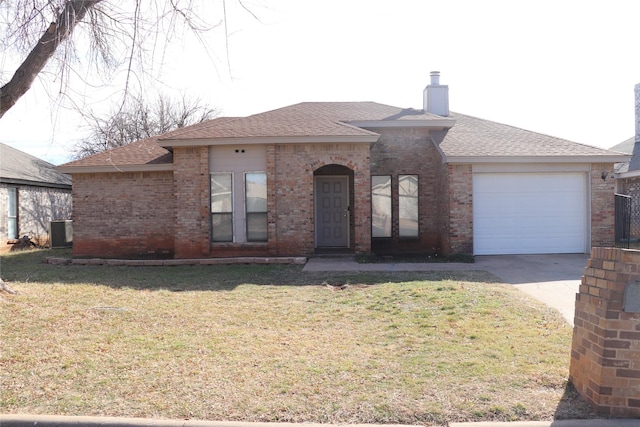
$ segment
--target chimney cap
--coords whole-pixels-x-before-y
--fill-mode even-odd
[[[431,71],[430,74],[431,79],[431,83],[429,83],[433,86],[439,86],[440,84],[439,80],[440,76],[440,72],[438,71]]]

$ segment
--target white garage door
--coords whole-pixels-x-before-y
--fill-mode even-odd
[[[576,253],[585,253],[587,244],[587,204],[586,175],[582,173],[476,173],[473,178],[474,255],[503,254]]]

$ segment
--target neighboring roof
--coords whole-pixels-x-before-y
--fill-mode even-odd
[[[0,143],[0,182],[12,184],[29,185],[57,188],[70,189],[72,181],[70,176],[60,173],[56,170],[54,165],[36,157],[14,148],[6,144]]]
[[[630,137],[630,138],[610,148],[611,150],[629,154],[633,154],[634,144],[635,146],[635,137]]]
[[[640,171],[640,144],[635,144],[635,137],[632,137],[612,147],[611,146],[611,150],[627,153],[632,155],[631,159],[625,162],[617,163],[615,166],[615,173],[620,174],[631,172]]]
[[[450,117],[456,120],[455,126],[447,131],[432,133],[441,150],[446,157],[446,162],[509,162],[513,161],[560,162],[617,162],[624,161],[628,156],[622,153],[590,146],[547,135],[495,122],[457,113],[451,113]]]
[[[108,172],[121,171],[125,172],[130,171],[151,171],[172,170],[173,154],[166,149],[159,146],[157,141],[157,137],[151,137],[134,142],[130,144],[113,149],[91,156],[64,164],[58,167],[59,171],[70,173],[75,172]]]
[[[195,140],[201,140],[203,144],[209,145],[215,141],[228,144],[230,139],[243,139],[242,143],[263,142],[272,137],[280,142],[319,142],[323,141],[358,142],[375,142],[380,135],[357,126],[366,123],[368,127],[401,126],[405,125],[416,126],[449,127],[455,123],[450,119],[414,109],[406,109],[370,102],[305,102],[250,116],[231,119],[216,119],[181,129],[159,138],[160,145],[165,146],[193,145]]]

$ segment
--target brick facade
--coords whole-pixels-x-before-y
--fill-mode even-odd
[[[80,256],[200,258],[250,256],[308,256],[316,253],[314,180],[317,175],[341,175],[349,177],[350,208],[349,253],[439,253],[444,255],[473,253],[473,172],[471,164],[446,164],[427,130],[419,128],[374,128],[380,137],[376,143],[344,143],[266,144],[267,202],[267,242],[235,243],[211,243],[211,235],[209,147],[174,147],[172,172],[114,173],[74,173],[74,200],[76,204],[74,231],[74,254]],[[591,203],[591,237],[593,245],[612,246],[614,239],[613,179],[601,179],[603,170],[612,174],[612,164],[594,164],[590,175]],[[392,179],[392,237],[371,240],[371,175],[390,175]],[[398,176],[419,175],[419,236],[415,238],[399,238]]]
[[[274,186],[273,209],[270,216],[269,224],[273,223],[275,241],[272,253],[279,256],[300,255],[312,255],[315,250],[314,174],[326,166],[335,165],[343,166],[353,172],[353,177],[350,183],[353,197],[351,209],[352,240],[352,248],[355,253],[369,253],[371,248],[370,211],[370,179],[369,144],[279,144],[274,147],[274,163],[273,182]],[[269,150],[266,160],[269,164]]]
[[[580,394],[600,415],[640,418],[640,312],[627,312],[624,308],[625,289],[630,283],[640,281],[640,251],[625,250],[612,248],[594,248],[584,274],[575,305],[575,317],[570,369],[570,379]]]
[[[74,235],[73,254],[77,256],[139,258],[173,258],[174,251],[175,199],[172,172],[115,172],[111,173],[73,174],[73,231]]]
[[[448,182],[448,195],[444,202],[448,207],[444,212],[448,211],[449,219],[447,226],[443,231],[448,237],[450,243],[446,249],[449,251],[444,254],[469,254],[473,253],[473,180],[472,165],[448,165],[444,171]]]
[[[613,164],[592,164],[590,176],[591,204],[591,247],[599,247],[614,246],[615,242],[615,204],[614,200],[615,196],[615,182],[613,178]],[[603,179],[603,173],[607,173],[605,179]]]
[[[439,197],[438,188],[442,158],[436,147],[431,140],[428,130],[421,128],[403,128],[397,129],[375,128],[371,130],[381,135],[378,141],[371,145],[371,175],[390,175],[392,182],[392,238],[384,238],[374,239],[373,249],[377,254],[396,253],[432,253],[443,252],[442,244],[443,234],[441,228],[439,203],[443,202]],[[418,175],[418,185],[419,197],[418,202],[419,234],[418,238],[399,238],[399,228],[398,179],[399,175]],[[370,193],[371,188],[365,190]]]
[[[209,147],[175,147],[173,154],[173,162],[174,198],[176,207],[174,232],[175,240],[175,258],[196,258],[209,256],[210,250],[210,209],[209,204],[210,196]]]

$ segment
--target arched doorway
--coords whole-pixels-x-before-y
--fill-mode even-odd
[[[332,164],[321,167],[314,172],[315,236],[315,246],[317,251],[330,250],[345,250],[352,247],[351,237],[353,233],[352,229],[353,177],[354,171],[342,165]]]

